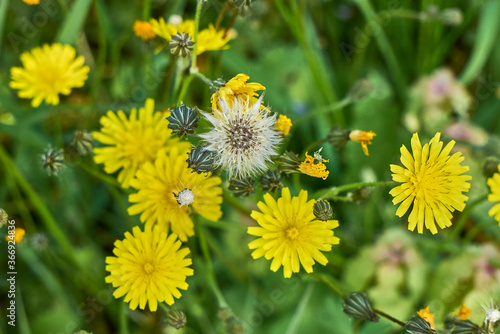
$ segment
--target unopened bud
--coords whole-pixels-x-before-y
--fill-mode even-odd
[[[283,172],[288,174],[293,173],[298,173],[297,169],[299,166],[301,162],[298,155],[295,153],[290,151],[286,151],[285,153],[280,156],[277,160],[279,169]]]
[[[497,158],[492,156],[487,158],[486,159],[482,167],[482,173],[484,177],[488,179],[492,177],[495,173],[500,173],[500,160]]]
[[[349,316],[353,318],[359,319],[363,319],[368,320],[374,322],[378,322],[379,318],[373,311],[369,302],[365,294],[358,292],[351,292],[344,300],[343,311]]]
[[[327,139],[329,143],[333,146],[338,149],[341,149],[350,139],[349,137],[350,131],[342,128],[338,126],[334,126],[329,132],[327,136]]]
[[[167,323],[171,326],[177,329],[183,328],[186,324],[187,320],[185,315],[183,311],[171,309],[167,312]]]
[[[246,197],[253,193],[255,189],[253,185],[253,181],[252,178],[241,178],[237,177],[229,180],[229,185],[228,189],[233,193],[235,197]]]
[[[405,328],[407,334],[436,334],[436,331],[432,329],[430,325],[427,321],[422,318],[418,316],[414,316],[406,323]]]
[[[314,205],[313,208],[313,212],[315,216],[318,220],[325,221],[330,220],[333,216],[333,210],[329,202],[323,199],[319,199]]]

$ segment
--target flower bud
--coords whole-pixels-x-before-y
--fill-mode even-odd
[[[333,146],[338,149],[342,148],[350,139],[349,137],[350,131],[342,128],[338,126],[334,126],[329,132],[327,136],[327,139],[329,143]]]
[[[370,80],[366,79],[361,79],[354,82],[347,95],[347,98],[353,102],[359,101],[367,97],[372,93],[374,89],[373,85]]]
[[[189,168],[193,169],[193,172],[197,172],[198,174],[202,173],[206,173],[208,176],[208,172],[212,171],[214,162],[213,152],[206,149],[200,146],[201,147],[192,147],[191,151],[188,155],[187,163]]]
[[[379,318],[373,311],[369,302],[365,294],[358,292],[352,292],[344,299],[343,310],[347,315],[353,318],[359,319],[363,319],[368,320],[374,322],[378,322]]]
[[[406,323],[405,328],[407,334],[436,334],[436,331],[432,329],[430,325],[427,321],[422,318],[418,316],[414,316]]]
[[[318,220],[325,221],[330,220],[333,216],[333,210],[329,202],[323,199],[319,199],[314,205],[313,208],[313,212],[315,216]]]
[[[253,181],[252,178],[241,178],[237,177],[229,180],[229,185],[228,189],[232,192],[235,197],[246,197],[252,193],[253,193],[255,189],[253,185]]]
[[[88,155],[92,153],[94,144],[92,134],[86,131],[75,131],[73,139],[71,144],[75,147],[76,147],[77,152],[82,156],[84,156]]]
[[[269,170],[269,171],[262,175],[260,182],[263,190],[267,192],[274,192],[282,188],[283,184],[281,178],[281,173],[277,170],[271,171],[273,170]]]
[[[0,228],[7,224],[8,220],[8,215],[6,211],[2,208],[0,208]]]
[[[46,169],[50,176],[51,174],[56,175],[59,171],[64,165],[64,155],[62,150],[50,148],[46,150],[42,156],[42,165],[44,169]]]
[[[500,173],[500,160],[496,157],[491,156],[487,158],[486,159],[482,167],[482,172],[483,176],[487,179],[491,178],[495,173]]]
[[[298,173],[297,169],[302,161],[299,160],[299,156],[295,153],[290,151],[286,151],[285,153],[280,156],[277,160],[279,169],[283,172],[288,174],[293,173]]]
[[[167,323],[171,326],[177,329],[183,328],[186,324],[187,320],[185,315],[183,311],[171,309],[167,312]]]
[[[176,107],[172,110],[170,115],[166,119],[169,121],[168,128],[172,130],[172,133],[176,134],[180,137],[187,136],[187,134],[193,134],[195,129],[198,125],[199,116],[197,118],[197,113],[194,109],[181,104],[181,107]]]
[[[189,56],[193,48],[194,43],[189,35],[185,33],[177,33],[171,37],[169,42],[169,46],[171,53],[178,57],[185,58]]]

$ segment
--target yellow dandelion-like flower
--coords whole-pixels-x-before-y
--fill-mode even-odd
[[[127,210],[130,215],[141,214],[140,218],[141,222],[145,222],[148,229],[157,224],[164,230],[172,229],[173,233],[177,234],[182,241],[186,241],[188,237],[194,235],[193,223],[190,217],[191,209],[209,220],[216,221],[221,217],[222,213],[220,206],[222,202],[221,178],[217,177],[207,177],[202,174],[194,173],[188,166],[186,161],[188,156],[189,149],[175,146],[167,154],[164,150],[159,151],[155,163],[147,162],[137,171],[136,178],[131,181],[131,186],[139,191],[129,196],[129,201],[134,204]]]
[[[138,113],[136,108],[132,108],[129,118],[121,110],[116,113],[109,111],[106,115],[101,117],[100,122],[102,126],[101,131],[92,133],[94,138],[103,144],[110,145],[106,147],[94,148],[95,155],[94,159],[97,164],[104,164],[104,171],[110,174],[120,170],[117,180],[121,183],[123,188],[128,188],[133,177],[140,166],[147,162],[152,162],[155,160],[158,150],[177,145],[183,145],[189,147],[188,143],[180,143],[178,138],[171,136],[171,131],[168,127],[168,122],[165,118],[166,114],[161,112],[154,112],[154,99],[147,99],[146,103],[144,108],[140,108]]]
[[[465,321],[470,317],[471,311],[469,308],[468,309],[464,303],[462,303],[462,305],[459,311],[458,312],[454,312],[454,314],[462,320]]]
[[[275,272],[283,265],[284,277],[289,278],[294,273],[299,272],[301,264],[308,274],[313,272],[313,265],[317,262],[325,266],[328,261],[321,251],[330,251],[333,245],[339,243],[339,238],[334,236],[333,229],[339,225],[337,220],[317,221],[313,211],[315,200],[307,200],[307,191],[301,190],[299,196],[291,198],[289,189],[285,187],[282,191],[282,197],[276,201],[269,193],[264,195],[264,201],[257,204],[261,212],[252,211],[251,216],[261,226],[248,228],[248,234],[260,237],[249,243],[249,249],[256,249],[251,253],[254,260],[263,256],[268,260],[272,259],[271,270]]]
[[[284,137],[288,135],[293,125],[291,121],[291,119],[284,115],[279,115],[278,120],[277,120],[275,125],[275,129],[283,135]]]
[[[417,312],[417,314],[427,322],[428,322],[431,328],[434,329],[435,329],[434,316],[434,314],[430,312],[429,307],[428,305],[425,309],[422,309]]]
[[[198,32],[197,40],[193,40],[193,42],[197,43],[196,50],[197,56],[207,51],[227,49],[230,46],[226,45],[233,36],[230,34],[224,35],[224,30],[216,30],[213,25],[209,25],[209,27]],[[170,42],[171,37],[179,33],[183,33],[187,34],[194,39],[195,24],[194,20],[188,20],[182,21],[176,24],[172,23],[166,23],[164,19],[160,18],[159,20],[153,19],[150,20],[152,26],[152,30],[159,36]]]
[[[126,231],[124,240],[116,240],[113,252],[115,256],[106,258],[106,270],[111,274],[104,279],[108,283],[112,283],[113,287],[117,288],[113,294],[116,299],[125,295],[125,302],[130,303],[129,308],[134,310],[138,307],[143,310],[148,302],[150,311],[157,311],[158,302],[165,302],[169,305],[174,304],[174,298],[181,298],[179,289],[186,290],[188,286],[186,278],[193,275],[193,270],[188,267],[192,262],[191,258],[186,258],[191,251],[187,248],[181,248],[181,242],[174,233],[170,235],[156,227],[152,230],[147,228],[142,232],[139,227],[133,227],[132,234]]]
[[[25,231],[23,228],[16,228],[13,230],[9,230],[9,232],[5,238],[5,240],[9,241],[13,241],[17,244],[21,242],[22,242],[23,239],[26,232]]]
[[[40,2],[40,0],[21,0],[25,3],[29,5],[38,5]]]
[[[89,67],[84,65],[85,60],[83,56],[76,57],[76,52],[74,48],[68,45],[62,45],[57,43],[50,45],[46,44],[42,47],[37,47],[28,52],[24,52],[20,58],[24,67],[12,67],[10,87],[19,90],[18,96],[22,98],[33,99],[31,103],[33,107],[39,106],[44,99],[47,104],[55,105],[59,104],[59,94],[68,95],[73,87],[82,87],[88,76]]]
[[[135,35],[143,39],[144,40],[148,40],[153,38],[157,36],[156,35],[152,28],[151,22],[136,20],[134,24],[133,28]]]
[[[489,210],[489,216],[494,216],[496,220],[500,223],[500,164],[498,166],[499,173],[495,173],[492,177],[487,180],[487,184],[490,188],[491,193],[488,196],[488,201],[493,203],[497,203]]]
[[[264,86],[259,83],[247,83],[249,76],[242,73],[237,75],[231,79],[218,89],[218,91],[211,96],[212,109],[213,108],[221,111],[220,98],[222,98],[231,109],[233,106],[233,102],[238,98],[245,100],[249,100],[249,105],[254,105],[258,100],[259,96],[257,91],[266,90]],[[260,109],[266,109],[261,102]]]
[[[404,145],[401,148],[401,161],[406,168],[395,165],[390,165],[393,180],[402,184],[392,189],[389,193],[394,197],[393,201],[395,205],[402,202],[395,215],[402,217],[413,203],[413,208],[409,216],[409,222],[408,229],[413,231],[418,224],[418,233],[423,233],[424,225],[433,234],[437,233],[436,221],[441,229],[451,226],[452,213],[455,209],[462,212],[468,197],[461,193],[470,190],[470,184],[466,182],[472,178],[467,175],[461,175],[469,170],[469,166],[461,166],[460,163],[464,158],[459,151],[449,156],[455,142],[451,140],[443,149],[443,144],[440,140],[439,131],[430,142],[422,147],[417,132],[413,136],[411,142],[413,157]]]
[[[349,139],[353,141],[361,143],[362,148],[365,155],[369,157],[368,145],[371,144],[371,140],[377,135],[375,133],[371,131],[367,132],[359,130],[354,130],[349,133]]]
[[[316,157],[310,156],[306,151],[306,157],[304,161],[300,163],[298,167],[298,171],[304,174],[314,177],[322,178],[325,181],[329,174],[329,172],[324,162],[329,162],[329,160],[322,159],[319,155],[320,159],[316,159]]]

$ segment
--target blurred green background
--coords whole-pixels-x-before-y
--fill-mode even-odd
[[[164,312],[130,311],[122,299],[112,298],[113,287],[105,283],[105,257],[111,255],[114,241],[140,223],[138,217],[127,216],[128,193],[109,181],[90,156],[73,158],[56,176],[48,176],[39,158],[47,147],[62,147],[54,131],[61,121],[64,145],[70,143],[75,130],[98,131],[100,117],[109,110],[129,112],[131,108],[143,106],[147,97],[155,98],[157,111],[174,105],[175,58],[166,50],[154,55],[155,42],[145,42],[134,35],[132,27],[135,20],[182,15],[184,19],[194,19],[195,1],[42,0],[39,6],[29,6],[18,0],[1,0],[0,9],[0,143],[3,151],[0,163],[0,204],[27,234],[17,249],[17,327],[13,330],[1,316],[0,331],[4,333],[72,333],[80,329],[96,333],[231,333],[217,316],[217,302],[206,281],[207,269],[195,235],[187,244],[192,252],[195,276],[188,278],[189,288],[173,306],[187,313],[188,327],[178,331],[166,325]],[[331,174],[326,181],[303,176],[285,180],[297,195],[300,187],[313,192],[350,182],[391,180],[389,164],[398,164],[400,145],[409,146],[412,130],[405,127],[405,118],[412,110],[411,86],[440,67],[449,68],[466,88],[472,100],[468,122],[483,129],[488,139],[480,145],[457,141],[473,176],[469,204],[489,192],[481,168],[486,156],[499,155],[500,103],[497,93],[500,77],[500,1],[401,1],[256,0],[245,15],[239,15],[233,25],[238,34],[228,50],[203,53],[199,58],[200,71],[213,80],[221,77],[228,80],[240,72],[266,87],[265,103],[274,111],[290,116],[295,126],[280,150],[303,152],[308,145],[324,138],[334,125],[376,132],[368,157],[363,154],[359,144],[350,142],[340,151],[325,143],[322,152]],[[461,223],[432,236],[428,231],[421,235],[407,231],[405,218],[398,219],[386,187],[372,190],[370,197],[361,203],[339,202],[333,203],[340,225],[334,232],[342,241],[327,254],[328,266],[315,265],[313,275],[297,274],[288,280],[269,270],[270,263],[263,259],[253,260],[246,245],[254,238],[246,234],[246,226],[254,223],[224,203],[221,224],[205,226],[217,281],[230,307],[248,333],[401,333],[405,331],[383,318],[377,323],[359,324],[342,313],[342,300],[325,283],[333,284],[343,292],[366,291],[376,307],[404,322],[419,309],[430,305],[440,329],[444,316],[459,308],[464,300],[472,311],[472,320],[480,324],[484,315],[480,304],[489,304],[491,297],[498,299],[500,272],[499,227],[486,212],[492,204],[482,201],[454,218]],[[53,41],[73,45],[91,68],[85,87],[75,90],[56,107],[43,104],[34,110],[9,87],[10,67],[21,66],[20,53]],[[183,102],[209,111],[211,91],[201,80],[194,79]],[[357,79],[368,78],[375,89],[366,99],[337,108]],[[454,7],[462,12],[462,21],[452,26],[443,19],[417,19],[410,14],[427,13],[431,5],[441,11]],[[226,1],[210,0],[203,6],[200,28],[214,24]],[[422,143],[434,136],[425,122],[418,125]],[[252,210],[262,194],[258,192],[243,201]],[[6,312],[7,298],[0,299],[0,314]],[[446,122],[453,122],[458,117],[448,110]],[[4,278],[0,282],[2,293],[9,288]],[[222,27],[229,23],[232,11],[223,18]],[[1,268],[6,268],[6,256],[0,257]],[[8,248],[4,238],[0,239],[1,248]],[[54,224],[64,233],[58,236]]]

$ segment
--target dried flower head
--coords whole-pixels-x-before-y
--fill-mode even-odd
[[[213,114],[202,112],[203,116],[212,124],[213,128],[210,132],[198,135],[206,142],[205,148],[213,152],[215,157],[214,165],[227,170],[230,178],[235,176],[244,177],[249,177],[265,171],[268,167],[266,162],[271,162],[270,156],[277,154],[276,148],[282,138],[275,129],[276,115],[271,115],[259,108],[264,95],[264,93],[255,104],[249,105],[249,99],[244,100],[238,98],[233,101],[231,108],[224,99],[220,99],[221,110],[213,109]]]
[[[50,148],[43,153],[42,158],[42,165],[44,169],[46,169],[49,175],[56,175],[61,169],[64,165],[64,157],[63,150]]]
[[[316,157],[310,156],[306,151],[306,157],[304,161],[300,163],[298,167],[298,171],[304,174],[314,177],[322,178],[324,181],[328,177],[329,173],[325,164],[324,163],[330,160],[321,159],[316,159]]]
[[[178,57],[184,58],[188,57],[193,50],[194,43],[189,35],[185,33],[177,33],[171,37],[169,42],[169,46],[171,53]]]

